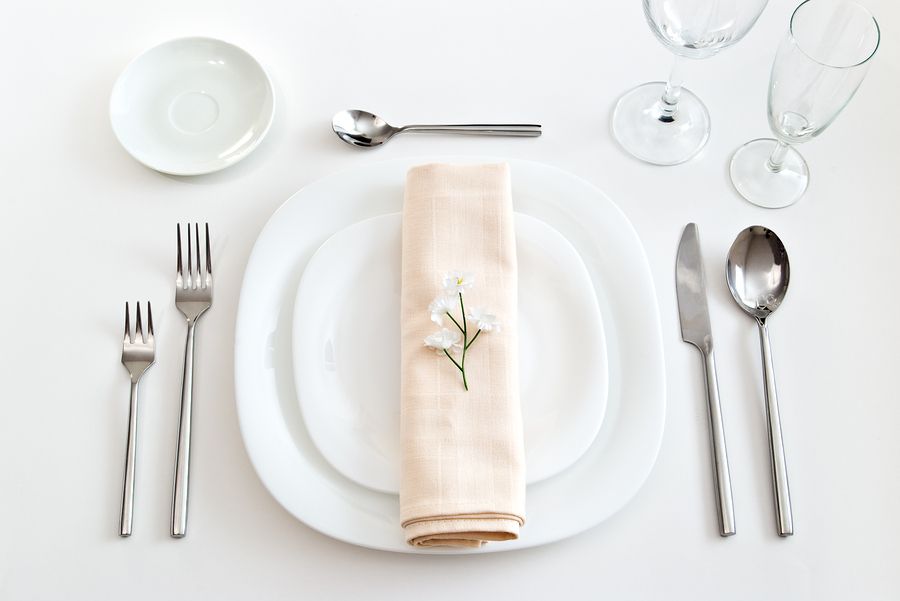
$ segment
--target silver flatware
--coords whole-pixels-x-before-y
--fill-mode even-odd
[[[392,126],[378,116],[366,111],[358,110],[344,110],[335,114],[332,121],[333,130],[345,143],[361,147],[371,147],[378,146],[388,141],[395,135],[406,132],[415,133],[440,133],[524,137],[537,137],[541,135],[541,126],[533,124],[467,124],[445,125],[418,125]]]
[[[187,226],[187,256],[186,269],[183,262],[181,226],[177,225],[177,253],[176,306],[186,318],[187,330],[182,387],[181,406],[176,454],[171,521],[171,536],[177,538],[184,537],[186,533],[191,435],[194,345],[196,325],[202,315],[210,308],[212,300],[212,276],[209,231],[208,224],[205,225],[205,257],[200,254],[200,234],[198,224],[194,224],[193,237],[190,222]]]
[[[790,277],[789,261],[784,245],[773,231],[761,226],[752,226],[739,233],[728,254],[726,265],[726,277],[731,294],[739,306],[756,320],[759,330],[763,369],[767,424],[773,482],[777,530],[780,537],[793,535],[792,510],[783,442],[781,423],[767,323],[767,319],[781,304],[787,291]]]
[[[140,303],[136,303],[136,321],[134,330],[131,329],[129,304],[125,303],[125,330],[123,343],[122,362],[129,374],[131,383],[130,390],[129,418],[122,504],[120,518],[120,536],[128,538],[132,533],[134,502],[134,488],[138,400],[138,385],[143,375],[154,362],[155,354],[155,342],[152,317],[151,304],[147,302],[147,333],[143,329]]]
[[[719,532],[722,537],[736,534],[730,470],[728,461],[722,412],[719,396],[713,342],[707,301],[705,275],[700,252],[697,225],[690,222],[685,228],[678,248],[676,264],[676,290],[683,340],[695,346],[700,352],[704,360],[709,420]]]

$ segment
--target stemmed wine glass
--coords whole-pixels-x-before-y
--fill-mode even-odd
[[[643,0],[644,13],[654,34],[676,57],[668,82],[650,82],[627,91],[619,100],[612,115],[612,131],[622,147],[637,158],[657,165],[674,165],[688,160],[698,153],[708,140],[710,129],[709,113],[697,96],[681,86],[680,66],[685,58],[701,59],[710,57],[741,39],[754,24],[767,4],[767,0]]]
[[[821,134],[849,102],[863,80],[880,41],[879,28],[874,18],[864,7],[850,0],[807,0],[796,8],[791,18],[789,31],[778,49],[771,73],[768,98],[768,121],[778,139],[758,139],[747,143],[735,152],[730,165],[731,179],[738,192],[751,203],[768,208],[779,208],[791,205],[801,197],[808,186],[809,175],[805,159],[790,145],[804,142]]]

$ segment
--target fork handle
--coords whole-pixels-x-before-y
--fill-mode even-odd
[[[132,534],[134,495],[135,451],[136,447],[137,413],[138,385],[136,380],[131,382],[129,413],[129,425],[128,430],[122,505],[120,517],[120,536],[127,537]]]
[[[186,341],[180,414],[176,454],[176,459],[173,490],[173,501],[171,517],[171,536],[175,538],[183,538],[186,533],[191,435],[193,365],[195,329],[195,321],[189,319]]]

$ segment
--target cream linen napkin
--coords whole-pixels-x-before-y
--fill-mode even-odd
[[[519,391],[517,343],[517,265],[509,170],[506,164],[476,165],[429,164],[413,168],[407,174],[402,227],[401,361],[401,420],[402,456],[400,497],[402,525],[408,542],[415,546],[479,547],[486,542],[516,539],[525,516],[525,468]],[[441,292],[443,274],[456,270],[473,273],[476,285],[464,295],[468,307],[487,307],[503,324],[500,332],[483,332],[467,352],[465,366],[470,390],[465,392],[459,370],[444,356],[424,347],[423,340],[437,329],[428,312],[428,304]]]

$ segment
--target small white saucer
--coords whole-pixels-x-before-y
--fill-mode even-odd
[[[274,116],[274,94],[270,79],[259,63],[244,50],[226,42],[205,37],[191,37],[172,40],[147,50],[128,65],[115,84],[110,101],[110,115],[112,127],[119,141],[134,158],[150,168],[172,175],[195,175],[213,172],[234,164],[254,150],[266,135]]]

